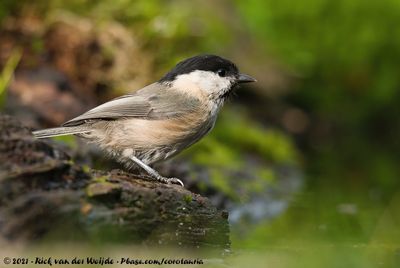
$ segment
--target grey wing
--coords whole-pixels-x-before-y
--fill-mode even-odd
[[[199,100],[189,97],[170,88],[166,88],[156,83],[154,83],[132,94],[125,95],[100,105],[77,117],[63,124],[63,126],[73,126],[80,125],[88,121],[97,119],[112,120],[120,118],[132,117],[150,119],[157,119],[177,117],[178,116],[194,110],[198,108],[200,104]]]

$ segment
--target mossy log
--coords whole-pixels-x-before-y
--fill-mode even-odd
[[[208,199],[193,193],[177,185],[168,185],[151,181],[140,175],[134,175],[117,169],[111,172],[87,170],[75,164],[66,153],[44,141],[35,139],[27,128],[23,127],[15,118],[0,114],[0,234],[5,240],[27,242],[40,240],[51,241],[71,241],[129,243],[143,243],[147,245],[159,245],[226,250],[230,247],[228,217],[227,212],[217,210]]]

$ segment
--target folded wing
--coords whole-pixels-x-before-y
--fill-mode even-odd
[[[98,106],[79,116],[63,124],[63,126],[77,126],[93,120],[113,120],[121,118],[131,118],[133,117],[151,120],[177,117],[196,110],[200,108],[200,102],[197,98],[190,97],[172,88],[166,88],[156,82],[134,93],[123,96],[110,101]]]

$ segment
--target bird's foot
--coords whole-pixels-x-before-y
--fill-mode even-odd
[[[176,184],[181,186],[184,187],[184,185],[182,181],[180,179],[176,178],[167,178],[162,176],[158,176],[156,177],[157,181],[167,184]]]

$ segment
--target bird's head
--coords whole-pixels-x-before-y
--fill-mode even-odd
[[[174,88],[185,91],[189,94],[199,94],[207,97],[213,100],[223,100],[228,97],[234,87],[242,83],[254,82],[257,80],[248,75],[240,73],[236,65],[230,61],[221,57],[214,55],[199,55],[184,60],[180,62],[169,72],[158,82],[171,84],[169,85]]]

